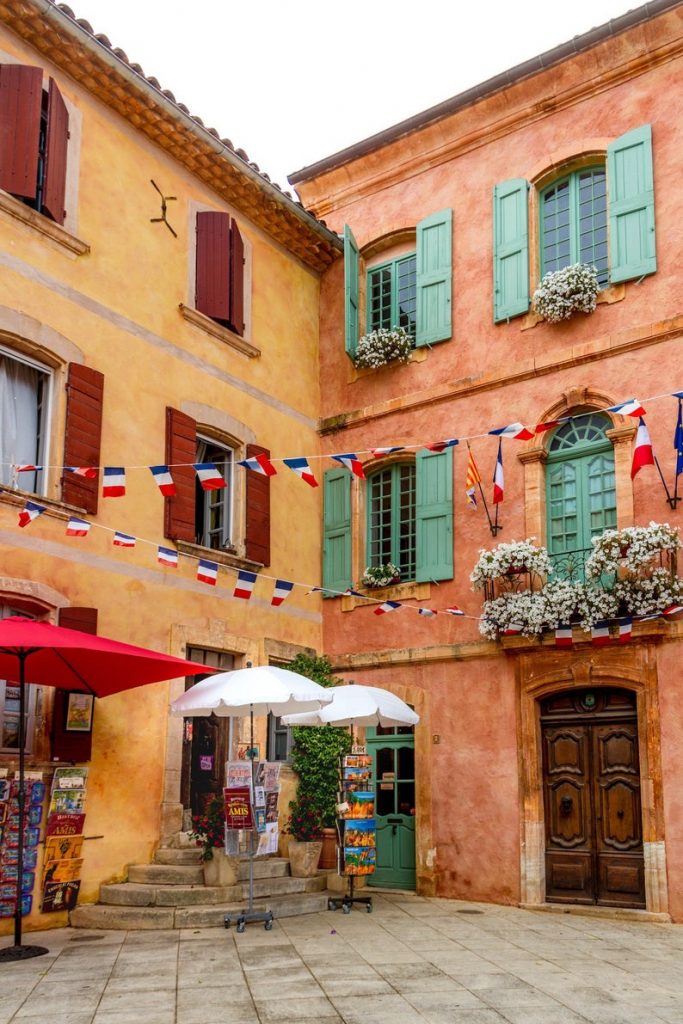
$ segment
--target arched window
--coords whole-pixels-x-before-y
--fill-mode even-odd
[[[551,438],[546,472],[547,490],[547,536],[548,548],[557,576],[566,578],[583,579],[583,565],[591,550],[591,539],[616,525],[616,489],[613,445],[605,433],[612,425],[610,418],[600,413],[590,413],[573,419],[559,427]]]
[[[367,494],[367,565],[380,566],[390,562],[400,568],[401,580],[413,580],[416,576],[416,466],[414,462],[401,462],[386,467],[368,475]]]

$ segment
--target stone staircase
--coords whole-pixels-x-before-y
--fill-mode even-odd
[[[157,851],[154,863],[146,865],[129,865],[127,882],[101,885],[99,903],[76,907],[70,914],[71,927],[93,929],[166,929],[223,927],[225,914],[238,912],[245,907],[248,897],[249,862],[247,858],[240,858],[238,883],[230,887],[205,887],[199,851],[191,848],[179,849],[164,848]],[[327,908],[326,874],[307,879],[293,878],[290,873],[288,859],[269,857],[254,860],[254,906],[260,910],[272,910],[276,918],[318,912]]]

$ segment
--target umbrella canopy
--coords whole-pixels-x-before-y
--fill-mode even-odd
[[[308,711],[317,709],[332,700],[332,691],[297,673],[273,666],[257,666],[218,674],[197,683],[171,704],[171,713],[187,717],[208,715],[214,713],[219,716],[232,716],[263,715],[271,712],[279,716],[295,711]]]
[[[333,700],[318,711],[290,714],[283,717],[283,724],[290,726],[345,725],[390,727],[397,726],[415,725],[419,723],[419,716],[405,702],[389,691],[377,687],[350,684],[330,689]]]

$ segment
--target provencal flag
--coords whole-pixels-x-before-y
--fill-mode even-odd
[[[217,584],[218,564],[212,561],[204,559],[199,559],[196,577],[198,581],[214,586]]]
[[[67,522],[66,533],[67,536],[82,537],[87,536],[91,528],[91,523],[80,518],[79,517],[71,516]]]
[[[178,565],[178,553],[175,549],[171,549],[160,545],[158,547],[158,554],[157,559],[159,563],[167,566],[176,568]]]
[[[287,580],[277,579],[275,584],[271,601],[271,606],[280,606],[292,592],[293,587],[293,583]]]
[[[134,536],[128,535],[119,531],[115,531],[113,541],[113,545],[122,547],[131,548],[135,547],[136,543],[136,539]]]
[[[246,570],[239,570],[237,581],[233,593],[233,597],[248,600],[251,598],[255,583],[257,578],[257,574]]]
[[[467,470],[466,477],[466,497],[469,504],[475,508],[477,507],[476,494],[476,487],[482,480],[472,453],[469,449]]]
[[[24,528],[36,518],[46,511],[46,507],[31,501],[27,501],[23,509],[19,512],[18,519],[18,523],[19,527]]]
[[[286,465],[312,487],[318,487],[319,485],[312,472],[308,460],[304,457],[288,458],[283,459],[284,464]]]
[[[172,478],[168,465],[158,465],[149,467],[155,481],[162,495],[166,497],[172,497],[176,495],[176,486]]]
[[[387,601],[382,604],[374,609],[374,615],[383,615],[394,611],[401,607],[401,603],[396,601]]]
[[[332,455],[330,457],[352,472],[357,477],[361,479],[365,479],[365,476],[362,464],[355,453],[346,453],[348,454]]]
[[[269,477],[276,475],[277,471],[265,454],[261,453],[246,459],[238,461],[238,465],[255,472]]]
[[[193,464],[193,468],[195,469],[198,479],[203,490],[208,491],[221,489],[227,486],[225,479],[222,476],[214,463],[207,463]]]
[[[103,482],[102,493],[103,497],[117,497],[124,496],[126,492],[126,479],[124,467],[105,467],[103,471]]]

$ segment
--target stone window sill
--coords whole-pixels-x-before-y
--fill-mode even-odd
[[[380,367],[372,367],[356,368],[351,361],[349,364],[350,370],[348,383],[352,383],[356,381],[386,369],[396,368],[414,363],[421,363],[428,357],[429,346],[422,346],[418,349],[415,349],[410,352],[407,364],[397,363],[392,363],[386,364]]]
[[[257,572],[263,568],[263,564],[238,555],[235,551],[219,550],[179,540],[174,542],[180,553],[199,559],[200,558],[210,560],[227,567],[237,569],[242,569],[253,572]]]
[[[252,359],[261,356],[261,350],[229,329],[217,323],[209,317],[197,310],[180,303],[179,308],[181,316],[195,327],[201,330]]]
[[[8,193],[0,190],[0,211],[44,235],[63,249],[78,256],[90,254],[90,245],[78,238],[56,223],[25,204]]]
[[[403,601],[413,599],[420,601],[430,600],[431,594],[431,582],[406,582],[381,588],[359,588],[359,592],[371,598],[380,602],[391,600]],[[341,595],[341,611],[346,612],[351,611],[357,607],[369,607],[371,602],[349,595]]]
[[[626,290],[626,286],[624,282],[608,286],[600,291],[596,300],[598,305],[605,304],[613,304],[621,301],[625,298]],[[531,329],[541,323],[545,323],[544,318],[531,309],[525,316],[520,319],[520,330],[525,331]]]
[[[65,521],[66,514],[77,514],[92,518],[91,514],[81,507],[70,504],[38,494],[16,488],[10,488],[4,485],[0,489],[0,504],[8,505],[22,508],[27,500],[33,501],[46,507],[46,511],[43,515]]]

